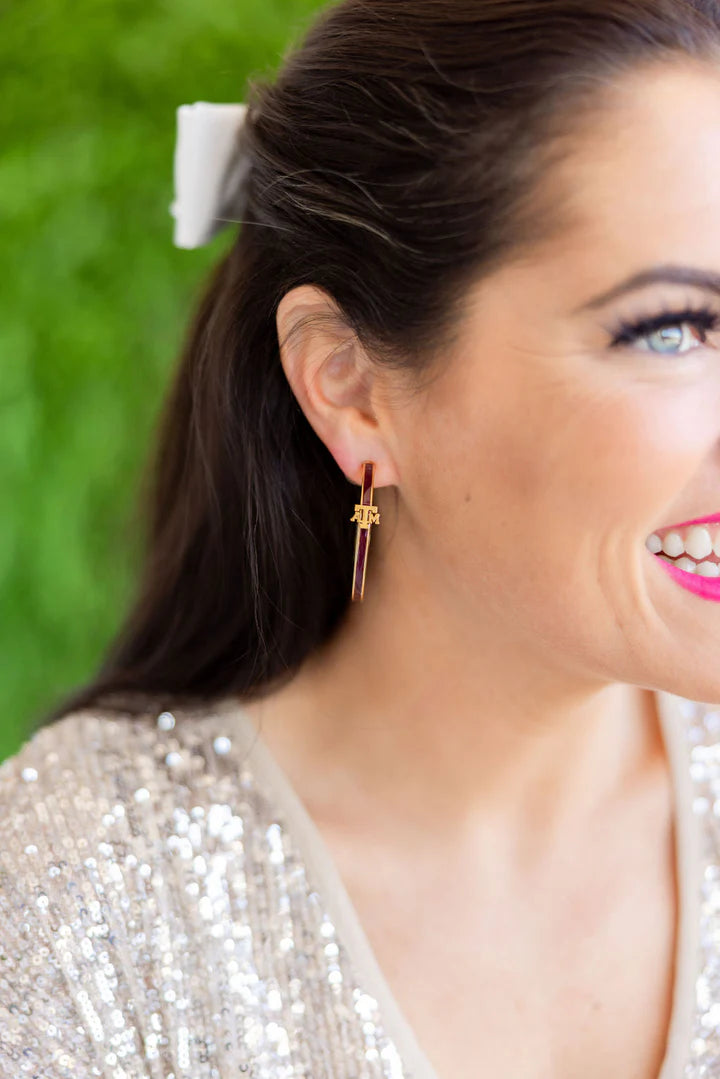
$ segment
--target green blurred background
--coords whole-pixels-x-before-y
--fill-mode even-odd
[[[0,326],[0,489],[3,517],[0,533],[0,760],[17,750],[33,723],[69,690],[89,678],[120,622],[137,568],[136,531],[130,523],[155,421],[173,372],[188,312],[210,267],[233,240],[233,225],[204,248],[188,252],[172,246],[172,163],[177,105],[196,101],[243,102],[247,76],[270,77],[323,3],[313,0],[26,0],[0,8],[0,248],[4,257]]]

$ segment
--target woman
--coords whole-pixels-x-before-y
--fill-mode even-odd
[[[247,168],[227,217],[243,223],[195,313],[155,453],[145,569],[131,613],[96,679],[63,704],[0,770],[0,1074],[4,1077],[347,1077],[569,1079],[668,1079],[720,1075],[719,699],[717,640],[720,582],[720,9],[714,0],[346,0],[320,17],[271,85],[253,85],[241,142]]]

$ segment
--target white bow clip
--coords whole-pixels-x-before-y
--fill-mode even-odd
[[[176,247],[189,249],[206,245],[228,222],[222,219],[246,175],[249,162],[238,146],[238,137],[245,121],[247,104],[216,104],[202,101],[178,106],[176,111],[177,131],[174,155],[174,200],[168,209],[175,220],[173,242]]]

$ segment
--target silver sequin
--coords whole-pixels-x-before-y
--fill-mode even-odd
[[[686,719],[690,761],[689,768],[693,786],[692,810],[701,820],[702,865],[700,931],[700,968],[696,983],[692,1036],[683,1079],[706,1079],[720,1075],[720,819],[718,815],[720,787],[720,711],[717,706],[684,701],[683,706]]]
[[[78,712],[39,732],[0,768],[0,1078],[11,1079],[418,1079],[388,1031],[380,1003],[358,972],[291,824],[251,767],[241,741],[221,713],[166,711],[139,719]],[[700,900],[699,951],[693,975],[692,1022],[680,1070],[669,1079],[720,1079],[720,707],[678,699],[689,807],[702,847],[696,893]]]
[[[242,748],[217,716],[165,712],[141,718],[75,713],[40,731],[0,768],[0,1076],[4,1079],[301,1079],[413,1079],[383,1025],[377,1001],[368,993],[336,931],[289,826],[244,759]]]

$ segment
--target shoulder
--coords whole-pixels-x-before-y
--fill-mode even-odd
[[[138,716],[92,711],[73,712],[34,733],[0,769],[0,1079],[15,1079],[26,1071],[51,1079],[105,1074],[110,1052],[121,1072],[123,1062],[159,1058],[158,1035],[145,1025],[160,1007],[159,994],[188,990],[178,979],[180,959],[197,923],[202,886],[211,884],[200,863],[207,832],[198,827],[212,817],[213,803],[226,797],[235,778],[220,753],[218,718],[212,713],[170,713],[159,710]],[[156,1074],[150,1062],[145,1070],[131,1066],[133,1076]]]
[[[33,733],[15,754],[0,764],[0,818],[3,822],[0,838],[0,867],[2,888],[6,893],[12,879],[38,883],[48,866],[60,859],[66,866],[71,855],[82,862],[96,836],[92,831],[98,809],[107,809],[118,795],[123,802],[127,796],[122,787],[136,770],[138,751],[147,741],[142,720],[88,711],[71,713]]]
[[[14,755],[0,763],[0,818],[11,826],[0,834],[0,850],[8,850],[13,838],[26,839],[29,826],[38,840],[48,843],[76,835],[83,838],[94,819],[89,813],[110,808],[116,820],[130,810],[136,815],[144,811],[138,808],[148,804],[164,813],[173,804],[173,797],[191,792],[195,784],[206,785],[208,776],[219,776],[224,710],[210,707],[172,711],[156,708],[137,715],[107,711],[84,710],[71,713],[33,733]],[[105,812],[100,823],[109,828],[110,820]]]
[[[109,813],[117,819],[139,795],[143,780],[152,776],[156,782],[161,778],[163,747],[153,715],[136,716],[89,710],[71,713],[33,733],[17,752],[0,765],[0,818],[5,822],[0,837],[0,866],[15,859],[29,870],[39,871],[43,859],[72,855],[82,862],[110,822]]]
[[[52,866],[51,881],[57,878],[56,866],[89,876],[102,858],[116,857],[121,846],[125,854],[144,843],[155,858],[172,849],[172,837],[184,815],[204,816],[211,803],[232,795],[239,763],[243,763],[249,732],[241,725],[228,738],[227,710],[221,705],[217,710],[210,707],[167,711],[160,708],[137,715],[91,710],[73,712],[33,733],[14,755],[0,763],[0,883],[7,889],[10,875],[39,886]]]
[[[122,749],[139,729],[140,719],[89,710],[70,713],[51,724],[40,728],[30,735],[17,752],[0,763],[0,802],[19,799],[24,803],[37,800],[46,791],[60,786],[59,780],[68,778],[68,773],[80,769],[87,780],[104,776],[101,768],[97,770],[91,767],[92,763],[111,743],[115,749]]]

